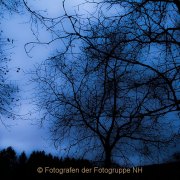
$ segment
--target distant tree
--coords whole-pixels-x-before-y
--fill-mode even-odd
[[[47,157],[44,151],[33,151],[30,156],[28,162],[29,164],[33,164],[35,166],[46,165],[46,161]]]
[[[0,163],[1,175],[5,175],[9,173],[14,173],[15,170],[17,165],[17,158],[16,153],[12,147],[8,147],[8,148],[1,151],[0,154]]]
[[[26,152],[22,152],[19,157],[18,161],[21,166],[25,165],[27,162],[27,157],[25,153]]]

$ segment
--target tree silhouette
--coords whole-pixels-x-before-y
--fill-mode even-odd
[[[11,59],[11,53],[9,49],[12,49],[13,45],[13,40],[8,38],[9,37],[4,37],[3,32],[4,34],[3,30],[0,30],[0,119],[3,124],[6,125],[4,121],[2,120],[2,116],[4,116],[8,118],[10,118],[10,117],[14,119],[15,117],[14,111],[12,107],[14,107],[16,106],[18,101],[17,95],[18,89],[16,85],[9,81],[8,74],[9,70],[8,68],[8,64]],[[0,14],[1,19],[7,11],[10,12],[16,11],[17,5],[17,1],[0,1],[0,9],[1,11]]]
[[[17,158],[16,153],[12,147],[8,147],[8,148],[1,151],[0,154],[0,166],[2,175],[4,174],[6,175],[8,173],[12,173],[13,175],[16,169],[15,166],[16,168],[17,162]]]
[[[127,148],[131,153],[143,146],[143,153],[149,155],[149,149],[153,149],[155,145],[161,143],[166,145],[171,140],[175,134],[170,130],[173,123],[169,118],[164,118],[170,113],[179,111],[179,52],[179,25],[173,22],[171,18],[172,13],[178,17],[177,7],[170,11],[165,2],[157,1],[156,2],[146,1],[138,4],[136,1],[104,1],[111,4],[109,8],[111,9],[113,4],[118,5],[119,9],[116,14],[110,13],[102,6],[93,14],[89,13],[86,17],[76,12],[69,14],[66,8],[66,0],[64,0],[62,5],[64,10],[63,15],[59,17],[53,18],[46,17],[31,9],[25,1],[25,5],[34,18],[43,24],[53,35],[53,39],[49,42],[43,44],[49,44],[58,40],[62,43],[59,52],[39,66],[35,74],[34,80],[38,85],[38,95],[36,96],[38,104],[43,115],[42,120],[50,120],[55,141],[61,143],[61,145],[68,144],[67,152],[71,151],[75,153],[79,149],[81,154],[86,155],[90,150],[92,154],[99,152],[98,157],[103,157],[107,166],[111,164],[112,156],[122,155],[123,159],[127,159],[123,152],[127,152]],[[29,42],[27,46],[37,43],[41,45],[41,42]],[[64,25],[68,23],[68,28]],[[165,131],[168,136],[165,136]]]
[[[27,162],[27,157],[25,153],[26,152],[22,152],[20,155],[18,161],[19,159],[19,162],[22,166],[26,164]]]
[[[112,157],[119,156],[128,162],[127,151],[134,152],[135,150],[140,151],[145,148],[138,144],[145,144],[146,150],[144,154],[149,155],[146,151],[154,150],[156,145],[162,144],[166,145],[173,139],[174,135],[171,131],[171,121],[163,121],[162,118],[166,113],[167,100],[164,94],[170,90],[164,80],[148,69],[137,66],[121,60],[121,55],[118,59],[112,58],[114,48],[113,43],[118,38],[107,36],[106,42],[111,42],[109,46],[106,44],[101,44],[94,41],[94,47],[97,46],[107,52],[112,52],[107,56],[85,46],[84,56],[82,53],[78,60],[72,60],[72,62],[65,56],[58,56],[46,61],[37,69],[34,81],[38,84],[38,98],[42,108],[46,110],[42,119],[46,120],[50,119],[52,124],[52,131],[55,141],[61,144],[68,142],[66,151],[77,152],[85,155],[89,153],[95,154],[98,153],[98,157],[104,158],[105,166],[111,166]],[[118,53],[124,53],[127,47],[119,46]],[[129,55],[129,51],[125,52]]]

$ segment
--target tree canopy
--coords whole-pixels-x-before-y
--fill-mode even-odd
[[[92,13],[84,15],[75,10],[71,15],[66,7],[68,1],[64,0],[62,6],[64,11],[61,16],[54,18],[47,17],[33,10],[26,4],[29,10],[34,16],[39,21],[53,34],[53,39],[46,44],[50,44],[55,41],[60,41],[60,48],[54,55],[38,66],[33,76],[34,80],[37,84],[37,91],[36,102],[42,112],[42,121],[47,120],[51,122],[55,142],[60,142],[60,146],[67,145],[64,151],[76,153],[78,148],[85,157],[88,153],[95,154],[100,158],[104,158],[106,165],[110,164],[113,157],[119,157],[128,163],[127,148],[131,153],[136,150],[149,156],[150,149],[153,151],[155,147],[159,147],[160,143],[167,147],[177,134],[173,130],[173,121],[167,117],[169,113],[178,112],[180,103],[179,98],[179,44],[179,28],[178,21],[179,13],[177,1],[170,2],[162,1],[116,1],[88,2],[96,5],[96,10]],[[31,42],[26,45],[32,45],[39,42]],[[83,6],[79,4],[79,9]]]

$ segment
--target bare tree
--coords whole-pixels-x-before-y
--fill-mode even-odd
[[[8,63],[11,59],[11,50],[13,47],[13,40],[3,35],[3,30],[1,30],[0,35],[0,119],[3,124],[6,125],[4,121],[3,122],[3,118],[15,118],[14,110],[13,109],[17,104],[18,99],[17,96],[18,89],[16,85],[9,80],[8,75],[9,72]],[[0,1],[0,7],[1,11],[0,16],[2,18],[5,12],[8,11],[10,12],[15,11],[17,10],[15,5],[17,5],[17,2],[15,1]]]
[[[68,141],[66,152],[80,151],[84,155],[98,153],[99,157],[103,158],[106,166],[111,165],[112,159],[119,155],[125,161],[128,159],[127,148],[132,152],[136,150],[143,150],[141,142],[153,149],[159,144],[166,145],[174,139],[175,135],[170,129],[174,122],[162,120],[162,117],[169,111],[173,110],[174,104],[167,107],[168,97],[162,95],[168,91],[170,96],[172,96],[168,87],[163,78],[158,76],[152,71],[145,67],[124,61],[124,54],[129,54],[131,50],[121,44],[118,49],[119,58],[112,58],[114,49],[114,43],[125,39],[124,34],[120,37],[119,32],[116,37],[110,33],[106,38],[100,46],[99,40],[95,41],[93,45],[103,49],[107,54],[102,53],[96,49],[94,53],[89,47],[84,47],[84,54],[77,59],[72,59],[73,55],[62,55],[53,57],[47,60],[44,64],[40,65],[35,73],[34,80],[38,85],[38,95],[36,97],[41,105],[37,105],[42,109],[43,116],[41,120],[49,120],[52,124],[52,133],[55,141],[62,145]],[[99,29],[99,33],[105,30]],[[122,61],[120,54],[122,55]]]
[[[127,158],[127,146],[131,152],[141,149],[141,142],[149,148],[155,147],[161,143],[165,145],[172,140],[175,135],[170,129],[173,123],[170,118],[164,119],[168,113],[179,111],[179,50],[179,41],[178,37],[179,27],[174,25],[170,18],[166,19],[171,13],[169,9],[165,7],[167,13],[163,14],[161,10],[164,6],[159,3],[159,11],[155,8],[154,4],[145,6],[139,9],[134,7],[135,2],[131,3],[118,1],[110,1],[114,4],[120,4],[124,11],[113,14],[104,11],[104,7],[101,6],[94,14],[90,14],[85,18],[76,12],[70,15],[65,7],[66,1],[63,1],[64,14],[56,18],[48,18],[30,9],[27,3],[25,2],[27,8],[34,18],[38,20],[54,35],[52,41],[45,43],[39,41],[27,43],[27,46],[35,43],[42,44],[49,44],[57,40],[61,41],[61,50],[38,67],[33,80],[38,83],[38,105],[42,111],[43,119],[52,121],[52,132],[54,136],[54,140],[68,145],[67,152],[71,151],[76,151],[79,144],[81,153],[83,151],[85,156],[90,150],[92,154],[99,152],[104,159],[107,166],[111,164],[112,157],[119,155]],[[64,25],[68,23],[68,28]],[[173,12],[177,12],[176,8]]]

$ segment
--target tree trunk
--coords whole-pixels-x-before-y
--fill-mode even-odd
[[[108,147],[108,149],[105,149],[105,162],[104,160],[105,167],[110,167],[112,163],[111,160],[111,151]]]

